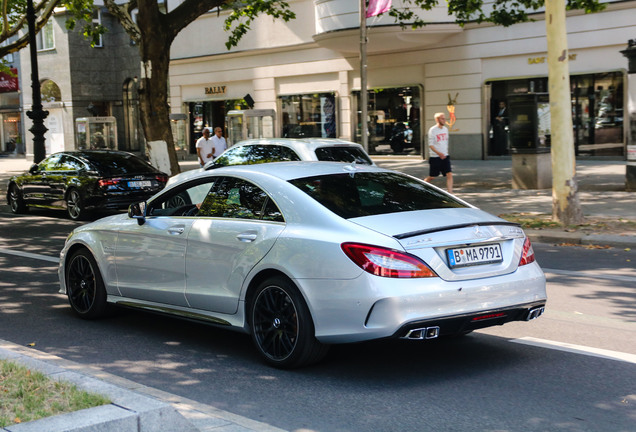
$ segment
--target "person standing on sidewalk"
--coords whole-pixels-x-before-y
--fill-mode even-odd
[[[227,144],[225,138],[223,137],[223,133],[222,128],[217,126],[214,130],[215,135],[211,139],[214,149],[214,158],[217,158],[221,153],[227,149]]]
[[[214,144],[210,136],[210,131],[207,127],[203,129],[203,136],[197,140],[195,147],[196,147],[198,159],[201,167],[202,167],[209,161],[214,160]]]
[[[429,158],[429,176],[425,178],[426,183],[430,181],[441,174],[446,177],[447,189],[449,193],[453,193],[453,177],[450,158],[448,153],[449,141],[449,132],[445,124],[446,121],[444,113],[440,112],[434,115],[436,125],[430,128],[428,134],[428,142],[430,151]]]

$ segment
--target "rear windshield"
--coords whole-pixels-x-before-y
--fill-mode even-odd
[[[87,159],[94,168],[103,176],[115,176],[131,174],[153,173],[158,171],[155,168],[136,156],[118,153],[96,153],[88,155],[84,154],[82,156]]]
[[[398,173],[382,172],[374,173],[336,174],[295,179],[289,182],[309,195],[331,211],[344,218],[351,218],[390,213],[433,209],[466,207],[467,206],[450,196],[410,177]]]
[[[352,146],[339,146],[337,147],[321,147],[316,149],[315,152],[318,160],[321,161],[344,162],[350,163],[354,162],[359,164],[372,165],[372,161],[369,157],[361,148]]]

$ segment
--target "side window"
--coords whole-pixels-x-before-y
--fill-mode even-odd
[[[249,146],[243,146],[231,149],[227,151],[220,157],[215,160],[215,165],[219,166],[223,166],[236,165],[244,164],[247,158],[247,155],[249,151]]]
[[[40,171],[52,171],[59,170],[60,164],[60,159],[62,155],[56,154],[58,155],[52,155],[47,158],[41,162],[38,166]]]
[[[60,165],[60,169],[64,171],[81,171],[84,166],[82,162],[72,156],[64,155],[61,159]]]
[[[192,182],[182,187],[173,189],[170,193],[163,194],[160,198],[153,200],[149,205],[147,212],[147,216],[194,216],[199,214],[197,205],[203,202],[209,194],[217,179],[206,179]]]
[[[275,221],[282,221],[282,215],[275,205],[264,191],[257,186],[244,180],[235,178],[227,177],[222,180],[207,197],[201,206],[199,216],[206,216],[243,219],[261,219]]]

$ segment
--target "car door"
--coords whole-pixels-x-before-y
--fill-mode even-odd
[[[79,160],[69,155],[62,155],[58,162],[47,171],[47,176],[49,200],[50,205],[63,208],[65,200],[65,196],[67,188],[70,183],[76,182],[79,172],[83,165]]]
[[[130,298],[170,305],[188,307],[185,297],[185,258],[188,234],[196,219],[192,214],[196,204],[202,201],[214,183],[214,179],[207,179],[189,182],[178,188],[174,188],[159,196],[148,204],[144,223],[140,225],[136,219],[128,219],[119,232],[116,253],[116,266],[118,287],[122,296]]]
[[[201,206],[200,213],[188,234],[188,246],[186,254],[186,298],[192,308],[229,314],[237,313],[238,300],[244,281],[251,270],[270,250],[285,226],[281,212],[264,190],[251,182],[238,178],[228,176],[219,181]]]
[[[50,173],[54,171],[59,164],[62,154],[53,154],[42,161],[38,164],[36,169],[30,170],[29,174],[25,175],[22,179],[23,196],[27,203],[46,206],[50,205],[51,199],[50,187],[48,178]]]

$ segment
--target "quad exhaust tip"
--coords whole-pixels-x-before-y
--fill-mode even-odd
[[[530,309],[527,316],[526,321],[530,321],[535,319],[541,316],[545,311],[545,307],[538,307],[536,308]]]
[[[430,327],[414,329],[410,330],[406,335],[402,337],[402,339],[415,340],[421,340],[434,339],[438,337],[440,329],[437,325],[433,327]]]

